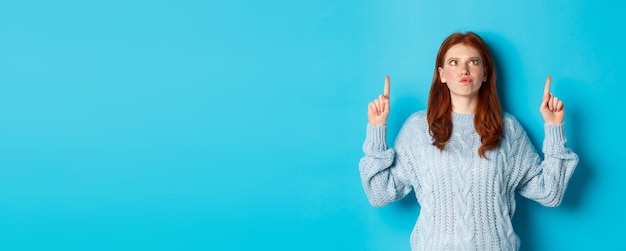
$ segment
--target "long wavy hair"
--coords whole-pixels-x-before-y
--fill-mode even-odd
[[[472,32],[465,33],[454,33],[445,39],[441,45],[438,52],[428,101],[427,116],[430,134],[433,138],[433,145],[437,146],[442,151],[450,139],[453,125],[452,120],[452,109],[450,91],[447,84],[442,84],[438,70],[438,67],[443,67],[445,53],[454,45],[461,44],[475,48],[480,54],[484,63],[484,70],[486,74],[486,82],[483,82],[479,90],[479,100],[476,108],[474,120],[474,126],[481,139],[481,145],[478,150],[479,156],[483,158],[488,159],[485,154],[486,150],[491,150],[495,148],[499,145],[502,135],[503,127],[501,107],[496,88],[496,71],[490,51],[488,47],[481,37]]]

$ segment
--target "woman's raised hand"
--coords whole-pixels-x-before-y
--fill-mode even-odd
[[[546,124],[557,125],[563,123],[564,119],[564,106],[563,102],[556,97],[550,92],[550,88],[551,76],[548,76],[546,80],[542,102],[540,107],[540,111],[543,117]]]
[[[368,116],[369,124],[376,126],[384,126],[386,125],[390,109],[389,95],[390,93],[390,81],[389,76],[386,76],[385,79],[384,93],[376,99],[369,103],[368,108]]]

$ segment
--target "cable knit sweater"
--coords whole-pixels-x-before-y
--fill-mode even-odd
[[[547,206],[556,206],[560,204],[569,179],[578,163],[577,155],[564,146],[566,142],[563,125],[545,125],[545,138],[543,148],[545,160],[541,160],[520,124],[513,116],[505,113],[503,120],[503,136],[498,148],[486,152],[487,160],[479,157],[477,150],[481,144],[480,137],[473,127],[474,115],[452,113],[453,129],[449,142],[442,151],[432,144],[432,138],[429,134],[425,111],[414,113],[406,122],[397,137],[394,150],[386,146],[386,127],[368,125],[363,149],[365,153],[359,164],[363,187],[372,206],[380,207],[405,197],[412,189],[421,207],[420,214],[411,235],[410,241],[412,250],[519,250],[519,239],[513,230],[511,220],[515,210],[514,192],[518,191],[521,195]]]

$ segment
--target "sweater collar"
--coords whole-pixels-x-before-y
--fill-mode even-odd
[[[475,114],[461,114],[453,112],[452,113],[452,120],[454,125],[458,125],[460,126],[465,125],[469,125],[473,126]]]

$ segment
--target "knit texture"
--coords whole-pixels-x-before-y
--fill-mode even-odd
[[[363,147],[365,155],[361,160],[359,166],[363,186],[368,199],[373,206],[380,207],[403,198],[413,189],[421,208],[420,214],[411,235],[410,242],[412,250],[519,250],[519,239],[512,228],[511,219],[515,210],[515,191],[546,206],[559,206],[569,180],[578,162],[578,156],[565,147],[566,142],[563,125],[545,125],[545,137],[543,146],[544,160],[540,159],[523,128],[512,115],[505,113],[503,119],[503,136],[497,148],[486,152],[487,160],[479,157],[478,149],[481,144],[480,138],[473,125],[474,115],[452,113],[453,129],[451,137],[443,152],[432,144],[433,140],[429,133],[425,111],[411,115],[398,134],[393,150],[386,145],[386,127],[367,125],[366,137]]]

